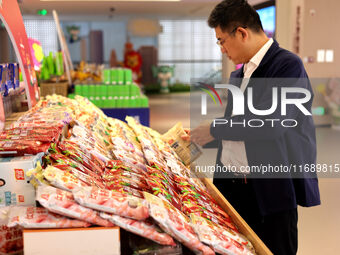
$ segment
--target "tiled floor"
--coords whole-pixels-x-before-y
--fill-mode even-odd
[[[322,205],[314,208],[305,208],[299,207],[299,246],[298,255],[312,255],[316,254],[331,255],[340,254],[339,248],[340,234],[340,177],[336,178],[319,178]],[[190,106],[188,93],[178,93],[180,94],[158,95],[150,96],[150,121],[151,127],[162,133],[166,131],[180,120],[186,128],[190,126]],[[336,131],[329,128],[317,128],[317,135],[318,163],[335,164],[340,164],[340,131]],[[215,149],[210,149],[205,152],[205,159],[214,162],[216,153]]]

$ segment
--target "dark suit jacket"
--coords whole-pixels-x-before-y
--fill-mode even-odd
[[[268,123],[261,128],[241,127],[237,125],[233,127],[220,125],[211,126],[211,135],[218,141],[219,145],[216,164],[222,166],[220,160],[222,148],[222,140],[244,141],[249,166],[271,165],[276,166],[296,166],[305,165],[309,166],[316,163],[316,148],[315,127],[311,116],[306,116],[293,105],[287,107],[287,116],[281,116],[280,97],[277,110],[269,116],[254,116],[246,107],[245,115],[231,117],[233,100],[229,90],[227,107],[223,119],[237,121],[253,119],[294,119],[298,121],[298,126],[293,128],[287,128],[277,125],[273,129]],[[259,211],[262,216],[295,208],[299,205],[304,206],[314,206],[320,204],[320,197],[316,173],[284,173],[278,178],[249,179],[249,184],[256,198]],[[247,88],[252,87],[254,105],[255,109],[269,109],[272,103],[272,87],[303,87],[313,94],[310,83],[302,62],[299,57],[288,51],[279,47],[278,43],[274,41],[258,67],[254,72],[251,78],[299,78],[297,79],[281,79],[277,82],[267,81],[258,82],[250,80]],[[230,83],[239,86],[243,76],[243,67],[231,74]],[[227,189],[222,180],[214,181],[220,190]],[[311,100],[303,105],[310,111],[312,103],[313,95]],[[297,98],[302,95],[298,93],[287,96],[289,98]],[[224,177],[215,173],[216,178]]]

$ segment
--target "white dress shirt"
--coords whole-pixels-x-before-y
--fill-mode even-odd
[[[245,144],[243,141],[236,141],[222,140],[222,150],[221,157],[220,161],[222,162],[224,166],[228,167],[229,166],[235,166],[239,172],[241,166],[248,166],[248,162],[246,153]],[[273,40],[271,37],[253,57],[252,57],[248,63],[244,64],[243,73],[244,71],[244,77],[241,84],[240,89],[244,92],[248,84],[249,80],[253,73],[257,68],[265,55],[271,46],[273,42]],[[247,174],[246,172],[242,172],[243,174]]]

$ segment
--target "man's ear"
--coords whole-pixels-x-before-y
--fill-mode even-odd
[[[242,37],[243,42],[244,41],[249,37],[249,33],[248,32],[245,28],[241,27],[240,26],[237,30],[239,31]]]

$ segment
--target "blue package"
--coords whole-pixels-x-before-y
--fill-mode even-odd
[[[0,89],[1,93],[3,96],[7,96],[8,94],[8,90],[6,82],[7,80],[7,66],[5,65],[3,66],[2,67],[1,80],[0,79],[1,84]]]
[[[15,65],[15,78],[14,82],[15,80],[14,87],[16,89],[20,87],[19,69],[19,65],[17,62]]]
[[[7,84],[6,82],[8,90],[13,89],[14,89],[14,82],[15,72],[15,68],[13,63],[9,63],[8,65],[7,72]]]

